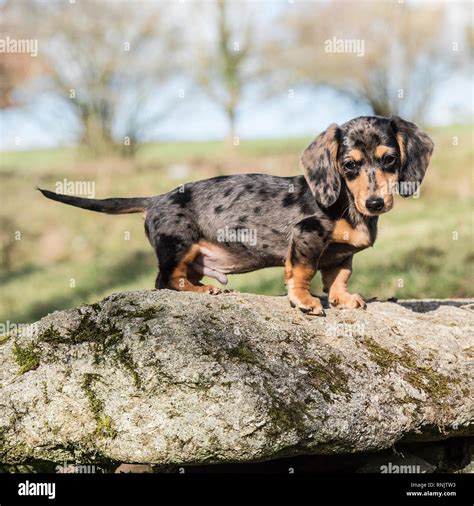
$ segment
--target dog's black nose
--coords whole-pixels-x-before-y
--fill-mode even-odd
[[[365,204],[366,208],[370,211],[378,211],[382,210],[384,206],[384,202],[383,198],[370,198],[366,200]]]

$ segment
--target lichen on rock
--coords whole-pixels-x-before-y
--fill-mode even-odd
[[[433,441],[474,434],[474,397],[468,356],[474,344],[471,330],[473,319],[471,300],[370,302],[366,311],[328,309],[326,318],[315,318],[290,309],[285,298],[241,294],[205,295],[164,290],[116,293],[97,303],[50,314],[33,326],[34,331],[0,340],[0,463],[19,464],[35,459],[81,462],[128,462],[167,465],[249,462],[293,455],[352,453],[387,449],[398,441]]]

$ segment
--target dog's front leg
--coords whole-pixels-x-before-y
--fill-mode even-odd
[[[319,299],[310,293],[310,283],[317,271],[319,258],[327,245],[330,234],[316,217],[309,217],[296,224],[293,229],[288,253],[285,264],[285,283],[287,287],[290,304],[304,312],[312,315],[321,316],[325,315],[322,305]]]
[[[366,308],[366,304],[362,296],[358,294],[350,294],[347,289],[347,284],[352,272],[352,255],[339,265],[335,267],[327,269],[322,269],[322,277],[324,289],[328,292],[328,300],[332,308],[348,309]]]

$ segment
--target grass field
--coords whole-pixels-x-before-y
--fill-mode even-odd
[[[153,195],[165,192],[182,183],[215,175],[242,172],[261,172],[279,175],[298,174],[298,156],[310,139],[244,141],[232,151],[220,142],[151,144],[143,146],[134,160],[115,158],[92,160],[73,148],[26,152],[4,153],[0,155],[2,269],[0,273],[0,322],[29,323],[52,311],[95,301],[115,291],[152,288],[156,274],[156,260],[144,234],[142,218],[138,215],[109,216],[91,213],[47,201],[34,188],[38,186],[54,189],[59,180],[95,182],[96,197]],[[363,293],[367,298],[448,297],[473,296],[473,215],[472,182],[473,166],[472,127],[453,126],[429,131],[437,146],[418,200],[397,198],[394,210],[381,218],[376,246],[355,256],[351,290]],[[283,294],[282,269],[269,269],[230,278],[230,287],[243,291],[267,294]],[[314,282],[314,291],[321,292],[319,276]]]

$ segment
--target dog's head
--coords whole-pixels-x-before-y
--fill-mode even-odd
[[[331,206],[337,199],[344,181],[353,197],[355,206],[359,212],[367,216],[374,216],[389,211],[393,206],[393,194],[399,192],[404,198],[417,192],[426,171],[433,149],[433,143],[429,136],[420,130],[415,124],[394,116],[390,118],[374,117],[362,117],[356,118],[340,126],[333,124],[313,141],[303,153],[301,163],[307,181],[317,200],[325,207]]]

